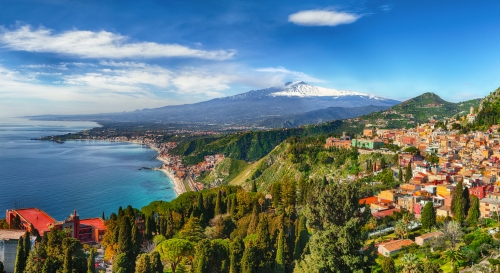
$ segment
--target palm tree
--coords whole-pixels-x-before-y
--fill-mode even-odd
[[[396,224],[394,228],[396,229],[394,230],[396,234],[399,238],[404,239],[406,234],[407,230],[406,231],[407,228],[403,221],[399,220]]]
[[[409,253],[410,254],[406,254],[401,258],[401,262],[403,267],[401,272],[408,273],[418,273],[422,271],[421,265],[422,266],[421,262],[415,254]]]
[[[452,270],[452,273],[455,269],[455,265],[456,263],[464,258],[464,256],[462,252],[453,248],[448,250],[443,253],[444,257],[448,259],[450,262]]]

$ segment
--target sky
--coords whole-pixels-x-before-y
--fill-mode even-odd
[[[269,1],[211,0],[108,1],[18,0],[1,0],[0,5],[0,117],[48,114],[76,114],[116,112],[198,102],[284,84],[289,81],[302,81],[322,87],[368,93],[397,100],[405,100],[427,92],[434,92],[446,100],[454,102],[483,97],[500,87],[500,1],[403,1],[377,0],[363,1],[279,0]]]

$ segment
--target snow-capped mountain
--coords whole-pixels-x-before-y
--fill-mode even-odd
[[[356,116],[371,113],[375,108],[381,111],[399,103],[399,101],[383,98],[364,93],[331,89],[315,86],[302,82],[288,83],[283,86],[251,91],[237,95],[214,99],[207,101],[191,104],[172,106],[122,113],[91,115],[85,117],[91,120],[151,122],[192,123],[236,124],[245,125],[254,125],[271,118],[277,118],[330,108],[337,107],[336,111],[314,112],[315,117],[321,119],[323,114],[326,120]],[[351,111],[344,111],[347,115],[334,114],[342,112],[342,108],[354,108],[358,109]]]

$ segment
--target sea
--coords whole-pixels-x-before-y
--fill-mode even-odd
[[[40,137],[58,135],[85,130],[100,126],[96,123],[88,122],[33,121],[25,119],[0,119],[0,219],[6,217],[2,215],[8,209],[37,207],[58,220],[65,220],[75,209],[81,218],[100,217],[104,211],[105,217],[109,217],[110,213],[116,212],[121,205],[124,209],[128,204],[139,209],[156,200],[170,201],[176,197],[172,181],[162,172],[143,168],[153,168],[162,164],[156,158],[157,152],[144,145],[122,142],[76,140],[59,143],[48,141],[34,140]]]

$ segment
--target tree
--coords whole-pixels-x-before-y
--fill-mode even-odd
[[[251,216],[250,217],[250,221],[247,232],[248,235],[255,233],[256,230],[259,222],[259,216],[257,208],[258,207],[254,205]]]
[[[130,273],[134,272],[135,260],[136,256],[134,251],[135,247],[132,241],[132,232],[131,221],[128,215],[125,215],[120,218],[118,242],[117,250],[117,254],[125,254],[125,258],[121,258],[120,263],[123,268],[123,272]]]
[[[20,229],[21,221],[20,216],[17,214],[16,214],[12,222],[12,224],[11,228],[14,229]]]
[[[409,273],[418,273],[422,272],[421,263],[416,255],[411,253],[407,253],[409,254],[403,254],[405,255],[401,258],[402,268],[402,272]]]
[[[455,221],[451,221],[447,223],[446,223],[443,230],[443,235],[444,239],[450,242],[452,249],[455,249],[456,245],[461,239],[463,235],[463,232],[462,232],[460,223],[459,223]]]
[[[298,235],[296,239],[294,251],[294,259],[298,260],[301,256],[306,245],[309,239],[309,236],[306,225],[306,220],[305,216],[302,215],[299,220],[298,229]]]
[[[222,195],[220,190],[218,190],[217,193],[215,207],[214,211],[214,215],[218,215],[223,214],[222,203]]]
[[[480,208],[479,199],[475,195],[472,195],[471,197],[470,195],[471,203],[468,213],[467,220],[471,225],[476,225],[480,216],[480,211],[479,206]]]
[[[26,232],[24,236],[24,261],[25,265],[28,258],[29,254],[31,250],[31,249],[30,233]]]
[[[241,272],[241,262],[245,247],[244,246],[243,239],[242,241],[241,237],[237,237],[230,245],[230,273],[237,273]]]
[[[299,263],[296,268],[296,272],[370,272],[372,266],[376,264],[375,260],[377,255],[373,244],[364,245],[369,235],[363,232],[363,228],[372,216],[367,206],[359,204],[361,182],[355,181],[344,183],[331,183],[323,189],[315,188],[309,196],[305,211],[309,225],[314,231],[308,243],[309,251]]]
[[[259,267],[258,256],[258,250],[253,244],[251,240],[248,245],[245,248],[241,262],[241,273],[257,273],[258,265]]]
[[[151,271],[150,256],[147,254],[140,254],[137,258],[135,270],[135,273],[150,273]]]
[[[273,252],[273,245],[271,240],[271,236],[269,231],[269,227],[268,218],[266,214],[261,214],[257,228],[255,243],[255,246],[258,251],[258,259],[259,265],[258,270],[263,272],[267,272],[271,269]]]
[[[403,172],[401,166],[399,166],[398,171],[398,181],[401,182],[403,181]]]
[[[252,183],[251,192],[257,192],[257,188],[256,181],[254,180],[252,180]]]
[[[427,202],[425,205],[423,210],[421,214],[421,219],[422,227],[423,229],[427,229],[430,231],[432,227],[436,224],[436,213],[434,209],[433,204],[432,202]]]
[[[19,238],[16,256],[14,271],[14,273],[23,273],[25,266],[25,258],[24,241],[22,236]]]
[[[179,239],[183,239],[196,243],[202,239],[206,237],[203,231],[203,228],[201,227],[199,219],[195,217],[191,217],[181,230],[179,232],[177,236]]]
[[[405,175],[405,180],[404,178],[405,183],[408,183],[411,179],[413,176],[412,171],[411,162],[409,162],[406,168]]]
[[[0,263],[0,273],[6,273],[3,262],[1,260]]]
[[[453,248],[451,249],[449,249],[443,253],[443,256],[450,261],[451,269],[452,267],[452,272],[456,270],[456,262],[457,262],[463,259],[463,255],[460,251]]]
[[[438,264],[434,262],[428,261],[423,264],[423,273],[442,273],[443,271]]]
[[[151,273],[162,273],[164,272],[164,268],[162,263],[161,260],[160,254],[156,251],[153,251],[150,255]]]
[[[188,240],[180,239],[170,239],[163,242],[157,246],[157,250],[160,256],[162,261],[167,262],[170,266],[172,273],[175,273],[177,267],[181,262],[194,254],[194,244]]]
[[[465,209],[466,201],[463,194],[463,186],[462,181],[458,182],[456,187],[452,195],[451,208],[451,212],[452,210],[454,220],[460,223],[464,222],[465,216]]]
[[[399,237],[397,238],[404,239],[406,237],[407,233],[407,227],[402,220],[398,220],[400,221],[397,221],[395,226],[394,229],[395,234]]]
[[[275,263],[274,273],[285,273],[285,252],[284,254],[285,248],[285,239],[284,228],[281,228],[280,232],[278,237],[277,248]]]
[[[114,260],[113,265],[113,273],[127,273],[127,267],[129,267],[131,263],[128,259],[126,253],[120,253],[122,254],[118,254]]]
[[[465,219],[468,215],[468,212],[470,208],[471,204],[471,202],[469,194],[469,190],[467,186],[465,187],[464,188],[462,194],[464,202],[464,217]]]
[[[396,273],[395,263],[393,258],[389,257],[384,257],[381,267],[382,267],[382,272],[385,273]]]
[[[88,259],[87,260],[87,273],[95,273],[95,249],[93,248],[91,248]]]

